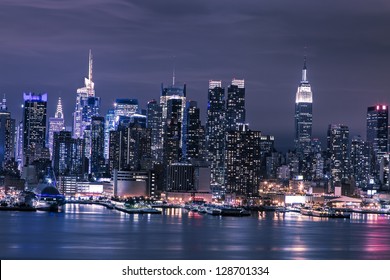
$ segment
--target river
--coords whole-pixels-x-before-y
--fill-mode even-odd
[[[0,258],[4,260],[27,259],[51,259],[58,260],[81,259],[112,259],[116,260],[137,259],[162,259],[166,260],[177,259],[181,260],[192,259],[204,260],[209,259],[224,259],[305,260],[329,260],[390,259],[390,215],[364,214],[353,214],[351,219],[332,219],[303,216],[297,213],[262,213],[254,212],[248,217],[225,217],[205,215],[181,209],[165,209],[161,215],[131,215],[97,205],[66,204],[62,212],[57,213],[41,212],[0,212]]]

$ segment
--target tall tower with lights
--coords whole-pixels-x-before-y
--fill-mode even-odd
[[[213,80],[209,80],[208,97],[207,115],[206,128],[206,148],[208,152],[208,161],[210,162],[211,176],[211,180],[213,184],[223,185],[225,178],[224,160],[225,152],[225,117],[226,113],[225,98],[225,92],[221,81]]]
[[[304,62],[302,73],[302,78],[299,86],[296,93],[295,112],[295,147],[297,152],[301,155],[305,155],[310,152],[312,133],[312,109],[313,97],[310,83],[307,79],[307,75],[306,56]]]
[[[91,50],[89,52],[89,63],[88,78],[84,79],[85,86],[81,88],[77,89],[77,93],[75,110],[73,114],[73,138],[82,138],[84,133],[85,128],[91,124],[91,120],[92,116],[99,116],[100,98],[95,96],[95,92],[93,78],[93,58]]]
[[[60,99],[60,96],[58,100],[56,112],[54,116],[49,118],[49,131],[48,142],[48,146],[50,153],[51,158],[53,154],[53,146],[54,132],[59,132],[65,129],[64,121],[64,117],[62,107],[61,97]]]

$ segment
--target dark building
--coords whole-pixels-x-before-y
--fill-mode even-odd
[[[388,106],[384,105],[378,105],[374,106],[368,107],[367,112],[367,141],[373,145],[373,149],[376,157],[379,159],[388,152]]]
[[[180,163],[174,163],[169,165],[167,169],[167,186],[166,190],[169,191],[195,191],[195,168],[192,164]]]
[[[85,156],[84,149],[85,149],[84,140],[80,138],[76,139],[72,138],[71,131],[61,131],[54,133],[52,162],[54,171],[56,176],[74,176],[83,177],[87,169]]]
[[[11,118],[11,113],[7,111],[6,101],[5,97],[1,103],[0,101],[0,170],[4,170],[5,165],[7,161],[14,161],[15,155],[14,151],[15,149],[15,120]]]
[[[35,159],[35,152],[37,149],[41,149],[45,147],[46,131],[47,105],[47,94],[24,93],[23,130],[23,142],[24,164],[25,165],[31,164]]]
[[[98,174],[102,175],[105,171],[104,147],[104,126],[105,122],[104,117],[97,117],[95,116],[91,118],[91,155],[90,159],[91,173],[96,175]]]
[[[201,130],[200,111],[195,101],[188,101],[185,110],[184,114],[183,135],[183,143],[182,148],[183,160],[189,160],[193,159],[197,160],[200,159],[201,143],[201,136],[202,138]]]
[[[145,162],[150,161],[151,157],[151,133],[150,129],[136,125],[138,124],[128,126],[119,126],[117,131],[111,131],[110,134],[109,162],[110,168],[110,172],[112,173],[114,169],[120,171],[138,171],[144,169]]]
[[[181,98],[172,98],[167,101],[167,114],[166,121],[164,124],[164,159],[164,163],[166,166],[172,163],[178,162],[181,160],[182,150],[182,126],[184,111],[183,103]]]
[[[274,152],[275,151],[274,146],[274,136],[264,135],[260,137],[260,151],[261,171],[261,178],[265,178],[270,179],[272,178],[272,174],[269,173],[270,168],[267,168],[267,157],[268,159],[268,166],[269,166],[271,159]]]
[[[225,131],[225,92],[221,85],[221,81],[217,81],[209,80],[207,115],[206,130],[206,149],[208,153],[208,160],[210,164],[211,174],[211,183],[216,184],[223,185],[225,177],[224,166]]]
[[[161,105],[155,100],[150,100],[147,105],[147,126],[151,131],[151,152],[152,158],[154,163],[162,163],[163,157],[162,124]]]
[[[373,157],[372,146],[369,142],[365,141],[359,136],[352,137],[350,153],[351,171],[355,181],[357,187],[361,188],[365,188],[369,183],[371,173],[372,169]]]
[[[327,152],[330,159],[330,168],[331,180],[332,186],[339,185],[344,181],[350,178],[350,170],[349,147],[349,130],[348,126],[339,124],[330,124],[328,130],[328,134],[327,138],[328,144],[328,148]]]
[[[258,193],[261,171],[261,162],[260,158],[261,148],[261,131],[250,131],[247,124],[239,124],[236,131],[228,131],[226,137],[226,154],[225,158],[226,170],[226,193],[234,193],[238,195],[252,195]]]
[[[226,105],[226,122],[225,126],[227,131],[236,130],[237,128],[237,124],[245,123],[246,114],[245,105],[245,85],[244,80],[233,79],[231,85],[228,87]]]

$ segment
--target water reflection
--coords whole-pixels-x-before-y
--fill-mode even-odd
[[[38,212],[34,213],[0,212],[0,258],[5,259],[23,258],[28,259],[206,259],[390,259],[390,218],[385,215],[352,215],[351,220],[318,218],[303,216],[298,213],[253,212],[250,217],[222,217],[196,213],[181,209],[164,209],[161,215],[141,214],[128,214],[95,205],[66,205],[63,213]]]

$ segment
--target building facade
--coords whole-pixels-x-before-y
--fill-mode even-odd
[[[8,110],[6,104],[6,100],[5,96],[0,104],[0,170],[4,170],[5,165],[7,161],[13,160],[15,157],[15,119],[11,119],[11,114]]]
[[[237,124],[245,123],[246,116],[245,101],[245,83],[243,79],[241,80],[237,79],[233,79],[231,85],[228,86],[226,104],[226,121],[225,125],[226,131],[233,131],[237,129]]]
[[[261,168],[261,131],[250,131],[247,124],[238,124],[237,129],[239,130],[226,132],[226,153],[225,157],[226,171],[226,193],[234,193],[237,195],[252,195],[257,194],[260,182]]]
[[[41,94],[36,94],[31,92],[29,93],[24,93],[23,120],[23,161],[24,165],[31,164],[36,158],[35,154],[37,150],[41,150],[45,147],[46,139],[46,131],[47,109],[47,93]]]
[[[225,91],[222,87],[222,81],[209,80],[207,115],[206,128],[206,147],[208,160],[210,164],[211,174],[211,181],[213,184],[224,185],[225,173],[224,163],[225,149],[225,114],[226,110],[225,103]]]
[[[64,114],[63,114],[61,98],[59,97],[57,105],[56,112],[54,116],[49,118],[49,127],[48,142],[48,146],[50,153],[51,158],[52,158],[53,150],[53,141],[54,133],[60,131],[65,130]]]
[[[302,73],[302,78],[297,90],[296,94],[295,107],[295,146],[296,150],[299,155],[305,155],[309,154],[311,150],[312,128],[312,109],[313,97],[310,83],[307,79],[307,74],[306,59],[305,59],[303,68]]]
[[[331,124],[328,128],[328,134],[327,138],[328,144],[328,155],[330,159],[330,166],[331,182],[333,186],[341,185],[343,181],[350,179],[350,169],[349,146],[349,130],[348,126],[340,124]]]

